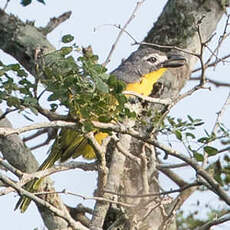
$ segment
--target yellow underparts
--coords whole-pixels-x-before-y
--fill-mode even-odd
[[[96,157],[95,152],[93,148],[90,144],[86,143],[88,144],[81,146],[77,149],[78,153],[77,155],[82,156],[86,159],[90,160],[91,159],[95,159]],[[108,136],[108,133],[104,133],[100,132],[94,135],[94,136],[98,143],[101,145],[103,140]]]
[[[71,129],[63,129],[60,134],[60,139],[57,146],[57,150],[52,149],[54,150],[53,151],[55,156],[55,151],[60,154],[61,151],[62,156],[60,161],[64,161],[71,157],[74,158],[81,156],[82,156],[87,159],[93,159],[97,156],[95,156],[95,152],[93,148],[88,142],[88,140],[84,138],[84,136]],[[162,68],[158,70],[147,74],[142,77],[139,82],[132,83],[127,85],[126,90],[128,91],[132,91],[145,96],[149,96],[152,92],[153,86],[157,81],[164,73],[166,70],[166,68]],[[103,139],[105,139],[108,135],[107,133],[99,132],[95,134],[95,138],[100,145],[102,144]]]
[[[162,68],[158,70],[147,74],[142,77],[141,81],[133,83],[127,85],[126,90],[129,91],[135,92],[142,95],[147,96],[148,96],[151,94],[153,87],[153,86],[157,81],[164,73],[167,69],[166,68]],[[78,149],[79,152],[78,153],[83,156],[87,159],[91,159],[95,158],[95,154],[94,150],[91,145],[87,144]],[[105,133],[100,132],[95,135],[95,139],[97,140],[99,144],[102,144],[103,139],[107,137],[108,135],[109,134]]]
[[[149,96],[151,94],[153,87],[153,86],[157,81],[164,73],[166,70],[166,68],[162,68],[158,70],[147,74],[143,76],[140,82],[138,82],[132,83],[127,85],[126,90],[128,91],[132,91],[145,96]]]
[[[59,138],[55,142],[48,157],[43,163],[40,167],[39,170],[51,167],[57,160],[65,161],[71,157],[75,158],[81,156],[87,159],[92,159],[96,158],[95,152],[93,148],[84,137],[75,131],[71,129],[62,129]],[[141,78],[139,82],[128,84],[126,88],[127,91],[132,91],[145,96],[150,96],[153,86],[159,78],[163,75],[167,68],[162,68],[158,70],[145,75]],[[19,207],[23,213],[29,205],[31,201],[29,198],[22,196],[18,202],[15,208]],[[37,180],[35,179],[27,184],[26,187],[29,191],[33,192],[37,190],[42,180],[41,179]],[[109,135],[106,133],[100,132],[95,134],[95,138],[101,146],[103,140]]]

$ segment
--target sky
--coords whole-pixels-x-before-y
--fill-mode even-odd
[[[27,7],[23,7],[19,4],[19,0],[11,0],[6,11],[18,16],[21,20],[35,21],[35,25],[38,27],[46,25],[51,17],[58,16],[67,11],[72,10],[72,17],[48,35],[49,41],[57,48],[61,48],[61,37],[66,34],[72,34],[75,38],[76,43],[80,46],[86,46],[91,45],[95,53],[99,55],[101,64],[107,56],[119,31],[112,25],[124,25],[136,5],[137,0],[131,0],[127,1],[119,0],[114,1],[102,0],[95,1],[89,0],[79,1],[73,0],[65,1],[47,0],[46,5],[40,4],[36,1]],[[216,114],[221,108],[229,92],[228,88],[217,88],[211,85],[211,90],[200,90],[177,104],[172,110],[170,115],[185,118],[189,114],[193,117],[203,119],[206,123],[205,129],[211,130],[216,118]],[[31,205],[28,211],[24,214],[20,214],[19,211],[14,212],[13,209],[19,197],[15,194],[10,194],[0,198],[0,202],[1,226],[4,228],[18,230],[30,230],[36,228],[43,229],[43,223],[36,209],[35,205]],[[160,14],[167,0],[156,1],[146,0],[145,2],[137,12],[136,16],[129,26],[127,30],[138,41],[143,40],[149,30]],[[80,195],[90,196],[96,183],[96,176],[91,173],[87,173],[76,170],[75,172],[67,173],[62,173],[53,176],[57,190],[61,191],[64,187],[68,191],[77,191]],[[120,64],[121,60],[126,57],[138,47],[132,45],[130,38],[124,34],[116,48],[108,67],[108,71],[111,71]],[[217,80],[228,82],[230,69],[229,64],[220,65],[214,70],[208,70],[207,76]],[[92,205],[93,201],[83,201],[75,197],[63,196],[64,200],[70,205],[76,205],[77,202],[81,202],[85,205]],[[13,122],[15,127],[20,127],[30,123],[22,117],[15,119],[16,114],[12,114],[8,117]],[[46,157],[47,146],[35,151],[35,155],[40,162]],[[14,59],[0,51],[0,59],[5,63],[16,63]],[[230,108],[227,109],[222,119],[230,129],[229,114],[230,116]],[[227,54],[230,41],[226,40],[219,54],[223,55]],[[185,86],[183,93],[193,86],[196,82],[192,82]],[[224,18],[218,28],[218,33],[223,32]],[[41,122],[45,118],[33,116],[33,119],[37,122]],[[218,39],[217,35],[213,40],[211,46],[214,46]],[[187,202],[194,204],[197,196]],[[2,8],[6,1],[0,0],[0,7]],[[184,175],[188,179],[192,176],[188,173]],[[206,199],[212,201],[212,195]],[[204,135],[202,129],[200,135]],[[224,227],[215,229],[227,229]],[[35,143],[28,143],[32,146]],[[71,183],[66,182],[71,181]]]

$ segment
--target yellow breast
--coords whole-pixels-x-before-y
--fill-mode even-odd
[[[153,87],[153,86],[159,78],[163,76],[164,72],[168,69],[164,68],[162,68],[158,70],[147,74],[142,77],[140,82],[131,83],[127,85],[126,90],[128,91],[132,91],[145,96],[149,96],[151,94]]]

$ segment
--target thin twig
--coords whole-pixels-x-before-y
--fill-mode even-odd
[[[72,13],[73,12],[70,11],[66,12],[61,15],[60,16],[51,18],[49,22],[46,26],[47,27],[40,27],[39,30],[46,36],[47,34],[51,32],[59,26],[60,24],[69,19]]]
[[[174,172],[174,171],[167,168],[161,168],[157,167],[158,170],[164,174],[170,179],[178,186],[180,187],[180,188],[188,185],[188,183],[184,180],[181,178],[181,176]]]
[[[210,83],[217,87],[230,87],[230,83],[217,81],[212,79],[206,78],[206,82],[209,83]],[[194,77],[190,78],[190,81],[200,81],[200,76],[198,77]]]
[[[66,115],[61,115],[54,112],[51,112],[50,110],[42,108],[41,106],[37,106],[36,108],[38,111],[40,113],[46,117],[50,120],[52,121],[57,120],[67,120],[68,118],[68,116]]]
[[[36,145],[30,148],[31,151],[46,145],[48,144],[56,137],[58,129],[56,128],[45,128],[40,130],[39,130],[33,134],[23,138],[23,142],[26,142],[31,140],[40,136],[40,135],[47,134],[47,136],[45,140],[39,144]]]
[[[139,158],[132,154],[124,148],[125,147],[120,144],[122,143],[119,143],[118,137],[117,139],[114,137],[113,137],[116,142],[116,146],[120,153],[122,153],[124,156],[133,161],[140,167],[141,167],[141,160]]]
[[[145,101],[152,103],[167,105],[171,104],[172,102],[173,101],[169,98],[163,99],[159,98],[155,98],[147,96],[142,95],[135,92],[129,91],[123,91],[122,93],[126,95],[130,95],[135,96]]]
[[[15,175],[19,177],[22,177],[24,173],[18,169],[14,167],[10,164],[8,162],[4,161],[4,159],[0,157],[0,165],[1,165],[5,168],[11,172]]]
[[[121,30],[121,26],[120,25],[112,24],[104,24],[102,25],[101,25],[94,29],[95,32],[97,30],[101,27],[108,26],[117,28],[117,29]],[[137,43],[137,41],[127,30],[123,29],[123,32],[127,34],[133,41],[135,43]]]
[[[221,35],[217,45],[213,52],[210,56],[206,62],[206,65],[210,62],[214,55],[216,58],[215,63],[219,63],[217,62],[221,61],[221,59],[217,57],[218,56],[214,54],[218,54],[220,48],[225,39],[229,36],[230,33],[227,34],[227,29],[229,25],[229,20],[230,14],[229,16],[228,14],[227,19],[225,23],[223,34]]]
[[[184,93],[180,95],[174,100],[173,104],[175,104],[181,100],[188,96],[190,96],[195,92],[201,89],[211,90],[210,89],[210,87],[203,87],[205,86],[198,84],[200,85],[197,85],[191,89]],[[200,81],[200,76],[199,79]]]
[[[228,61],[224,61],[230,57],[230,54],[229,54],[224,56],[220,58],[219,58],[214,61],[210,63],[207,61],[206,64],[207,68],[211,67],[215,67],[218,63],[223,62],[230,62]],[[199,67],[195,69],[191,72],[194,73],[201,70],[201,67]]]
[[[165,209],[165,206],[170,204],[171,202],[172,204],[173,199],[170,197],[165,197],[161,198],[156,200],[158,201],[154,200],[154,204],[152,200],[151,204],[150,202],[145,209],[147,209],[147,211],[136,225],[137,227],[138,228],[151,214],[156,208],[160,208],[162,212],[163,216],[167,216],[167,213]]]
[[[226,151],[230,151],[230,146],[227,147],[217,151],[219,152],[217,153],[222,153]]]
[[[134,205],[132,204],[121,202],[116,201],[108,199],[104,197],[96,197],[98,196],[89,197],[79,194],[71,192],[64,190],[62,191],[46,192],[38,192],[33,194],[37,195],[41,195],[56,194],[61,194],[70,195],[82,198],[84,200],[91,200],[102,201],[110,203],[116,204],[127,207],[134,207]]]
[[[5,11],[8,6],[8,5],[10,1],[11,0],[6,0],[5,6],[3,7],[3,11]]]
[[[214,127],[213,128],[212,133],[217,133],[217,128],[218,130],[219,125],[221,122],[221,120],[227,108],[230,104],[230,93],[229,93],[221,109],[217,114],[217,116]]]
[[[177,198],[176,201],[170,203],[174,203],[170,211],[165,214],[167,215],[164,215],[163,220],[159,228],[157,229],[161,230],[165,230],[168,229],[168,228],[172,221],[175,217],[176,213],[176,209],[178,205],[180,202],[180,198]]]
[[[77,124],[75,122],[57,121],[54,121],[50,122],[44,122],[30,125],[22,127],[23,128],[19,128],[13,129],[15,128],[0,127],[0,136],[7,136],[15,134],[19,134],[33,130],[44,128],[53,127],[67,127],[71,128],[76,127]]]
[[[198,57],[199,55],[198,53],[194,53],[188,50],[180,48],[180,47],[168,45],[162,45],[154,43],[142,42],[138,42],[132,45],[145,45],[154,47],[159,48],[168,49],[172,49],[183,52],[184,53],[194,56]]]
[[[9,113],[14,112],[18,110],[17,108],[13,109],[11,109],[7,108],[5,112],[1,114],[0,119],[0,120],[5,118]]]
[[[90,163],[84,162],[80,162],[70,161],[72,162],[67,162],[59,164],[47,169],[28,174],[29,173],[22,173],[22,175],[20,175],[21,179],[20,181],[15,184],[19,186],[21,187],[28,182],[36,178],[37,179],[43,178],[58,172],[64,171],[72,169],[81,169],[85,171],[97,171],[97,164],[96,162]],[[0,191],[0,196],[5,195],[14,191],[11,187],[5,189]]]
[[[39,130],[36,132],[26,137],[23,137],[23,142],[26,142],[31,140],[41,135],[48,133],[48,128],[44,128],[44,129]]]
[[[177,151],[172,148],[161,143],[156,140],[149,140],[148,143],[152,143],[155,146],[166,152],[170,155],[175,157],[189,164],[196,172],[199,175],[209,184],[212,189],[213,192],[215,193],[224,201],[229,205],[230,205],[230,197],[218,183],[215,179],[210,176],[196,161],[181,154]]]
[[[167,168],[171,169],[184,167],[188,167],[188,164],[184,163],[172,164],[174,163],[170,164],[166,164],[160,163],[161,164],[157,164],[157,167],[160,169],[165,169],[163,168],[169,169]]]
[[[168,195],[174,193],[179,193],[188,189],[192,187],[197,187],[195,186],[203,185],[202,183],[196,182],[194,183],[188,184],[178,189],[174,189],[167,191],[153,193],[143,194],[134,194],[136,195],[130,194],[123,194],[111,191],[105,190],[104,192],[118,196],[123,197],[127,197],[133,199],[139,198],[152,197],[156,196],[157,197],[164,195]]]
[[[230,104],[230,93],[229,93],[221,109],[217,114],[217,117],[213,128],[211,133],[213,134],[217,134],[218,129],[219,127],[220,122],[221,124],[221,120],[226,109]],[[202,163],[202,167],[205,168],[207,167],[208,163],[208,158],[209,154],[205,152],[204,153],[204,159]]]
[[[225,214],[222,216],[208,222],[203,225],[196,228],[195,230],[207,230],[211,229],[212,226],[218,225],[224,223],[228,221],[230,221],[230,214],[228,213],[229,214]]]
[[[203,57],[204,47],[206,47],[206,42],[203,42],[202,36],[201,33],[199,24],[197,28],[198,36],[200,41],[201,49],[200,47],[200,52],[198,56],[200,62],[201,68],[200,84],[198,84],[202,87],[204,86],[205,82],[205,74],[206,66],[204,62]]]
[[[58,216],[66,220],[72,228],[82,230],[86,230],[79,222],[75,222],[75,220],[69,215],[67,211],[61,210],[55,207],[48,202],[38,197],[22,188],[12,181],[7,177],[0,173],[0,181],[1,179],[4,183],[13,188],[21,195],[23,195],[30,198],[32,200],[39,204],[44,206]]]
[[[113,45],[112,46],[112,47],[104,63],[102,64],[105,66],[110,62],[111,58],[112,55],[122,35],[126,29],[127,27],[134,18],[135,18],[137,10],[141,7],[140,6],[146,1],[144,0],[137,2],[136,6],[133,11],[131,15],[128,19],[124,26],[121,29]]]

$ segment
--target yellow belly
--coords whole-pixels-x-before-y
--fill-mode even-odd
[[[152,72],[147,74],[143,77],[142,78],[140,82],[132,83],[127,85],[126,90],[128,91],[132,91],[145,96],[149,96],[151,94],[153,87],[153,86],[159,78],[163,75],[166,70],[166,68],[162,68],[157,71]],[[79,149],[78,150],[79,155],[83,155],[86,159],[90,159],[95,158],[95,154],[94,150],[91,145],[87,144],[86,145]],[[97,140],[99,144],[102,144],[102,140],[108,136],[108,135],[109,134],[100,132],[95,135],[95,139]]]
[[[157,71],[152,72],[147,74],[143,77],[142,77],[141,81],[133,83],[128,84],[126,88],[127,91],[132,91],[145,96],[149,96],[151,94],[153,87],[153,86],[159,78],[163,75],[166,70],[166,68],[162,68]]]
[[[86,159],[90,160],[91,159],[95,159],[96,157],[95,152],[93,148],[90,144],[86,143],[88,144],[81,146],[83,147],[79,146],[81,147],[77,149],[77,154],[78,156],[82,156]],[[104,138],[105,139],[108,135],[108,133],[104,133],[100,132],[94,135],[94,136],[98,143],[101,145]]]
[[[64,161],[71,157],[74,158],[81,156],[82,156],[87,159],[93,159],[97,156],[95,156],[95,152],[93,148],[84,137],[84,136],[71,129],[63,129],[61,132],[61,145],[59,151],[61,151],[63,155],[63,157],[61,157],[61,161]],[[153,86],[159,78],[163,75],[166,70],[166,68],[161,68],[160,70],[152,72],[143,76],[139,82],[132,83],[127,85],[126,90],[128,91],[132,91],[145,96],[149,96],[152,92]],[[95,134],[95,138],[99,144],[102,144],[103,139],[107,137],[109,135],[106,133],[100,132]]]
[[[156,71],[149,73],[142,77],[141,81],[134,83],[128,84],[126,88],[127,91],[132,91],[145,96],[149,96],[151,94],[153,87],[153,86],[159,78],[163,75],[166,70],[166,68],[162,68],[157,71]],[[77,150],[77,154],[74,156],[81,156],[79,155],[85,156],[83,157],[87,159],[91,159],[95,158],[95,154],[94,150],[91,145],[87,143],[87,144],[80,146]],[[100,132],[95,135],[95,139],[97,140],[99,144],[102,144],[103,139],[107,137],[108,135],[109,134],[105,133]]]

